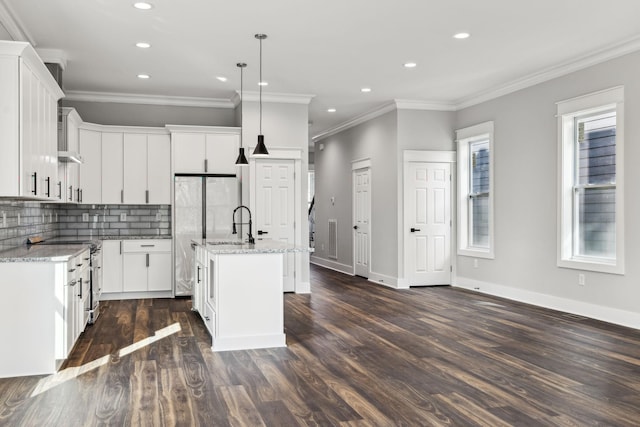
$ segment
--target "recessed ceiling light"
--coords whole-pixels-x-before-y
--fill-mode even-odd
[[[363,88],[361,88],[361,92],[366,93],[367,93],[371,92],[371,88],[365,87]]]
[[[150,77],[150,75],[146,74],[139,74],[136,76],[140,79],[149,79]]]
[[[408,63],[404,63],[404,67],[407,68],[415,68],[417,65],[417,63],[413,62],[406,62]]]
[[[470,37],[470,34],[465,32],[461,32],[454,35],[453,37],[457,39],[465,39]]]
[[[227,78],[223,76],[217,76],[216,78],[220,81],[222,82],[226,82],[227,80]]]
[[[144,48],[142,49],[150,48],[151,46],[151,44],[146,42],[139,42],[135,45],[139,48]]]
[[[330,108],[326,110],[328,111],[326,112],[333,113],[337,111],[335,108]]]
[[[152,8],[154,6],[150,3],[146,2],[137,2],[133,4],[134,7],[141,10],[148,10]]]
[[[257,84],[260,86],[268,86],[268,82],[264,81],[260,82]]]

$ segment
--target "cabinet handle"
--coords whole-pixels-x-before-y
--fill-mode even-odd
[[[80,284],[79,288],[80,294],[77,296],[82,299],[83,289],[82,283],[83,279],[81,277],[78,282],[79,286]]]
[[[122,254],[123,250],[123,243],[124,242],[120,241],[120,254]]]
[[[83,190],[81,189],[80,188],[79,193],[80,197],[78,198],[81,200],[79,200],[81,204],[83,201]]]
[[[147,252],[146,257],[146,267],[149,267],[150,263],[150,256]]]
[[[69,186],[69,201],[72,202],[73,200],[73,186]]]
[[[49,199],[50,195],[50,177],[47,177],[45,181],[46,181],[47,185],[46,195]]]
[[[149,202],[149,190],[146,190],[145,193],[145,200],[148,205]]]
[[[122,188],[121,193],[121,203],[124,203],[124,191]]]
[[[268,232],[267,231],[259,230],[258,229],[257,234],[260,235],[268,234]]]
[[[32,174],[33,182],[33,188],[32,193],[35,195],[37,195],[37,172],[35,172]]]
[[[139,245],[142,247],[155,247],[155,244],[141,244],[143,245]]]
[[[76,200],[79,204],[80,200],[80,188],[77,188],[76,191],[77,195],[76,196]]]
[[[200,283],[201,279],[200,281],[200,273],[201,267],[199,266],[197,266],[197,283]]]
[[[58,199],[61,200],[62,198],[62,183],[60,180],[57,185],[58,185]]]
[[[208,159],[204,159],[204,171],[207,172],[208,172]]]
[[[75,280],[74,280],[68,284],[70,285],[68,286],[74,287],[76,285],[77,281]]]
[[[208,321],[211,319],[207,316],[205,316],[205,320]]]
[[[82,267],[83,264],[81,262],[80,264],[76,264],[76,267]]]
[[[67,271],[69,272],[73,272],[77,270],[74,268],[71,269]]]

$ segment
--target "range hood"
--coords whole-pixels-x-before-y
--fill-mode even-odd
[[[73,115],[75,123],[81,121],[75,109],[67,107],[59,107],[58,130],[58,161],[64,163],[73,163],[82,164],[83,160],[82,155],[73,149],[77,149],[77,142],[70,147],[68,131],[68,121],[73,119],[69,117]]]

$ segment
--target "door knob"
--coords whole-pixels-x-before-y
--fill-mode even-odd
[[[357,230],[358,228],[357,224],[356,226],[355,224],[353,227],[354,230]]]
[[[421,230],[416,228],[412,228],[411,227],[410,232],[412,232],[412,233],[417,231],[421,231]]]

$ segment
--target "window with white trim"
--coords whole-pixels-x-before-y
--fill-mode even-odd
[[[559,190],[558,265],[562,267],[624,274],[623,207],[623,105],[624,94],[622,86],[558,103],[559,152],[559,164],[560,186]]]
[[[458,254],[486,258],[494,258],[493,237],[493,121],[480,124],[456,131],[458,146],[458,234],[459,238],[458,247]]]

